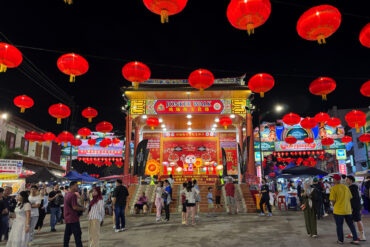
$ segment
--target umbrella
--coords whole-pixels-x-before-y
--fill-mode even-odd
[[[327,175],[328,173],[319,169],[313,167],[299,166],[298,167],[288,168],[290,169],[285,169],[281,172],[284,174],[301,175],[309,175],[313,176],[320,175]]]

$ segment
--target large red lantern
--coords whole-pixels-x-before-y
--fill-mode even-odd
[[[330,146],[334,144],[334,140],[331,138],[323,138],[321,141],[322,145],[325,146],[329,147]]]
[[[81,56],[73,53],[69,53],[64,55],[63,55],[58,59],[57,64],[59,70],[65,74],[70,75],[70,82],[75,82],[75,77],[78,76],[85,74],[88,71],[89,67],[87,60]]]
[[[370,48],[370,23],[369,23],[365,25],[361,31],[359,37],[360,43],[364,46],[368,48]]]
[[[25,139],[29,141],[31,143],[37,141],[41,140],[40,139],[40,134],[34,131],[28,131],[30,132],[26,132],[25,135]]]
[[[173,15],[177,14],[182,11],[185,7],[187,3],[187,0],[143,0],[144,3],[147,8],[152,12],[161,16],[161,23],[168,23],[168,16]]]
[[[360,90],[361,94],[367,97],[370,97],[370,80],[366,82],[362,85]]]
[[[341,23],[341,15],[338,9],[332,6],[328,5],[321,5],[312,8],[303,13],[303,14],[299,19],[297,25],[297,31],[299,35],[303,38],[307,40],[317,40],[319,44],[324,44],[326,43],[325,39],[332,35],[339,27]]]
[[[232,123],[232,119],[229,117],[222,117],[219,121],[220,125],[224,126],[224,129],[227,129],[229,125],[230,126]]]
[[[49,114],[55,118],[57,118],[57,124],[61,124],[61,119],[69,117],[69,116],[71,112],[68,106],[65,105],[61,103],[59,103],[54,105],[53,105],[49,107]]]
[[[60,139],[57,137],[53,140],[59,145],[61,144],[61,143]]]
[[[95,145],[96,143],[96,139],[90,139],[89,138],[88,143],[91,147]]]
[[[92,118],[95,118],[98,114],[97,110],[95,110],[95,109],[91,107],[88,107],[84,109],[81,114],[82,114],[82,116],[88,119],[88,122],[92,122]]]
[[[13,68],[18,67],[21,63],[23,59],[21,52],[15,47],[9,44],[4,43],[0,43],[0,72],[6,72],[7,68]]]
[[[241,0],[233,0],[228,4],[227,15],[228,19],[232,26],[238,29],[247,30],[248,34],[254,33],[254,29],[262,25],[266,22],[270,15],[271,11],[271,4],[269,0],[247,0],[249,1]]]
[[[190,74],[188,80],[190,85],[194,88],[198,89],[202,92],[205,89],[211,86],[214,82],[214,78],[213,74],[209,71],[205,69],[197,69]]]
[[[364,112],[356,110],[354,110],[346,114],[345,119],[350,127],[355,128],[356,128],[357,132],[359,132],[359,128],[365,125],[366,123],[366,115]]]
[[[148,126],[151,127],[152,130],[159,125],[159,120],[157,118],[153,117],[151,117],[147,118],[147,122],[146,120]]]
[[[71,145],[75,147],[77,147],[81,145],[82,145],[82,141],[79,139],[74,139],[71,141]]]
[[[257,93],[259,93],[261,98],[265,97],[264,96],[264,93],[270,90],[274,87],[275,82],[273,77],[271,75],[264,73],[259,73],[250,78],[249,83],[248,81],[248,86],[252,92]]]
[[[34,105],[34,103],[33,99],[25,95],[21,95],[14,98],[14,104],[18,107],[20,108],[20,112],[23,113],[25,112],[25,109],[30,108]]]
[[[341,120],[338,118],[333,117],[329,119],[326,121],[326,123],[327,125],[333,128],[335,128],[341,124]]]
[[[306,144],[310,144],[314,142],[314,139],[310,137],[306,137],[304,140],[304,141]]]
[[[328,119],[329,121],[330,116],[326,113],[321,112],[317,114],[316,114],[314,118],[319,124],[320,122],[320,126],[324,126],[324,124],[325,124]]]
[[[341,138],[341,141],[344,143],[348,143],[352,141],[352,137],[349,136],[345,136]]]
[[[317,122],[314,118],[308,117],[306,118],[304,118],[300,123],[301,127],[305,129],[311,129],[317,126],[318,123]]]
[[[292,113],[288,113],[290,114],[286,114],[283,118],[283,122],[287,125],[293,126],[294,125],[299,124],[301,120],[301,118],[298,114]]]
[[[45,133],[43,134],[43,138],[49,145],[49,142],[54,140],[55,139],[55,135],[52,133],[50,132]]]
[[[114,145],[118,145],[120,143],[120,139],[116,138],[115,137],[112,141],[112,142]]]
[[[291,145],[296,143],[297,141],[297,139],[296,138],[292,136],[289,136],[285,138],[285,142]]]
[[[101,141],[104,142],[106,146],[108,146],[112,144],[112,140],[108,138],[105,138]]]
[[[87,136],[91,135],[91,130],[85,127],[78,130],[78,135],[82,136],[84,140],[85,139],[86,139]]]
[[[64,143],[65,148],[66,147],[69,141],[70,142],[74,140],[74,136],[69,132],[68,131],[64,131],[58,135],[58,138],[61,143]]]
[[[101,122],[96,125],[96,129],[97,131],[105,134],[113,130],[113,125],[111,123],[104,121],[102,122]]]
[[[136,62],[130,62],[125,65],[122,69],[122,73],[125,79],[131,82],[132,82],[133,85],[135,89],[138,89],[140,83],[147,81],[150,78],[151,72],[148,66],[140,62],[134,61]]]
[[[315,95],[321,95],[323,100],[327,100],[327,94],[328,94],[335,90],[336,86],[336,82],[331,78],[327,77],[319,77],[310,84],[309,89],[310,92]]]
[[[370,134],[369,133],[366,133],[362,134],[359,138],[360,141],[367,144],[370,142]]]

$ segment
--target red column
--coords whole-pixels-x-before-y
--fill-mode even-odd
[[[128,114],[126,117],[126,134],[125,151],[124,169],[124,175],[128,175],[129,174],[130,156],[130,151],[131,133],[131,129],[132,125],[131,120],[131,116]]]
[[[139,124],[135,123],[135,133],[134,148],[134,160],[135,160],[137,149],[137,147],[140,141],[140,128]],[[131,175],[133,175],[134,170],[132,168]]]
[[[253,130],[252,119],[252,115],[249,113],[247,113],[247,136],[251,137],[250,138],[249,146],[248,151],[249,149],[248,156],[248,160],[247,173],[249,174],[256,175],[255,161],[254,146],[254,139]]]

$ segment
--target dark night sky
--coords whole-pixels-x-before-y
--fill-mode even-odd
[[[122,78],[121,68],[127,61],[136,60],[146,63],[151,69],[153,78],[187,78],[191,71],[200,67],[209,69],[218,77],[233,77],[247,73],[247,80],[254,74],[260,72],[271,73],[275,78],[276,84],[272,91],[268,93],[263,101],[254,100],[265,112],[277,102],[287,104],[290,110],[304,116],[311,115],[334,105],[340,108],[352,108],[367,107],[370,101],[359,93],[361,84],[370,79],[370,49],[363,47],[358,40],[359,33],[363,26],[369,22],[370,5],[367,0],[350,1],[346,0],[327,1],[309,0],[304,1],[290,0],[271,0],[272,12],[266,23],[255,30],[255,34],[249,37],[247,33],[233,28],[229,23],[226,16],[228,0],[189,0],[183,12],[175,16],[170,16],[170,24],[161,24],[159,17],[146,9],[141,0],[107,0],[101,1],[75,0],[72,6],[65,5],[63,0],[13,0],[1,2],[2,20],[0,40],[6,42],[5,35],[12,44],[16,45],[29,60],[23,62],[19,69],[9,69],[7,73],[0,75],[0,108],[20,116],[11,99],[20,94],[26,94],[34,98],[35,106],[21,116],[44,129],[59,132],[67,126],[56,126],[54,119],[49,116],[47,110],[50,105],[62,101],[49,93],[63,97],[61,92],[39,75],[32,72],[32,64],[45,74],[50,80],[69,95],[73,96],[78,107],[77,129],[85,125],[93,128],[97,121],[106,120],[112,122],[117,130],[124,132],[124,116],[119,109],[123,104],[119,87],[130,84]],[[299,37],[296,31],[296,24],[300,15],[309,8],[318,5],[331,3],[342,12],[342,23],[338,31],[327,39],[327,44],[321,46],[314,42],[306,41]],[[90,68],[87,74],[77,78],[75,84],[70,84],[67,76],[61,73],[56,66],[56,61],[60,55],[68,52],[75,52],[84,56],[89,62]],[[320,97],[311,95],[308,90],[309,82],[320,76],[331,76],[337,81],[337,89],[328,96],[329,101],[324,105]],[[95,107],[100,113],[94,125],[86,125],[87,121],[80,116],[80,111],[87,106]]]

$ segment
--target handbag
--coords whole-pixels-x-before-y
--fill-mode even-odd
[[[165,192],[163,192],[161,196],[163,199],[167,199],[168,198],[168,194]]]

